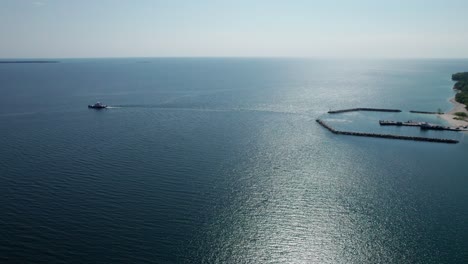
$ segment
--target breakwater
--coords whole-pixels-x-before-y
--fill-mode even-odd
[[[333,110],[328,111],[329,114],[334,114],[347,112],[360,111],[366,111],[383,112],[402,112],[401,110],[397,109],[390,109],[372,108],[351,108],[351,109]]]
[[[445,114],[442,112],[438,112],[422,111],[411,110],[408,112],[412,113],[427,114]]]
[[[372,133],[358,132],[343,131],[337,130],[332,127],[324,122],[323,120],[317,119],[316,118],[316,122],[330,131],[335,134],[347,135],[367,137],[385,138],[390,139],[397,139],[404,140],[421,141],[432,142],[445,143],[449,143],[454,144],[459,142],[458,140],[448,139],[433,138],[421,137],[407,136],[387,134]]]

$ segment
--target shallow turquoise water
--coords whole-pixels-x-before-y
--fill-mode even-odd
[[[64,60],[57,64],[0,64],[0,212],[0,261],[5,262],[103,262],[169,263],[173,262],[244,263],[463,263],[468,257],[468,176],[463,170],[468,150],[467,134],[435,131],[425,132],[410,128],[380,128],[378,119],[417,120],[443,123],[434,116],[408,114],[407,110],[450,110],[449,98],[453,96],[451,74],[468,69],[468,60],[363,60],[233,59],[111,59],[106,60]],[[333,135],[316,124],[315,119],[321,117],[340,129],[392,133],[460,139],[461,143],[454,145]],[[326,114],[327,110],[350,107],[377,107],[403,109],[403,113],[351,113],[336,115]],[[114,107],[103,111],[89,110],[86,105],[100,100]]]

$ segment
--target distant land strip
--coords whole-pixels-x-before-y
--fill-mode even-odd
[[[4,61],[0,60],[0,64],[5,64],[22,63],[59,63],[59,61],[45,60],[14,60]]]

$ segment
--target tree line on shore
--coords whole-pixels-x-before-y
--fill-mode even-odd
[[[452,80],[457,82],[454,85],[454,89],[458,91],[458,92],[455,97],[455,100],[458,102],[466,105],[468,110],[468,72],[459,72],[461,73],[456,73],[452,75]]]

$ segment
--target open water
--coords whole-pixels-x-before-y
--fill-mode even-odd
[[[452,107],[448,100],[453,97],[451,73],[468,70],[468,60],[344,60],[294,59],[148,59],[122,59],[63,60],[49,64],[0,64],[0,263],[372,263],[467,263],[468,257],[468,134],[436,131],[422,132],[415,128],[380,128],[377,121],[381,119],[404,121],[409,119],[445,124],[435,116],[411,114],[407,110],[446,111]],[[393,133],[459,139],[458,145],[335,135],[316,124],[315,118],[322,118],[342,130]],[[327,114],[328,109],[371,107],[403,109],[402,113],[370,113],[358,112],[336,115]],[[113,107],[98,111],[86,107],[98,100]]]

